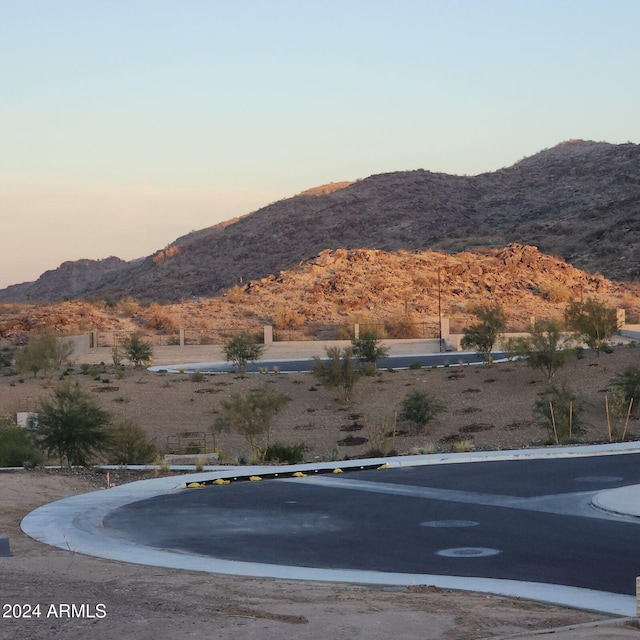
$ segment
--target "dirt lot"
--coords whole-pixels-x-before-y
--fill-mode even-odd
[[[253,375],[242,378],[229,374],[205,376],[203,382],[193,382],[189,374],[160,374],[129,370],[121,380],[108,364],[102,372],[98,363],[85,375],[76,364],[76,374],[69,376],[71,382],[79,381],[117,421],[129,420],[143,428],[161,451],[166,451],[172,439],[184,432],[196,432],[206,436],[206,444],[222,450],[222,461],[234,463],[238,456],[250,457],[251,449],[237,434],[217,433],[215,440],[211,429],[224,398],[262,385],[287,394],[291,399],[275,420],[272,441],[290,444],[304,443],[306,461],[361,456],[372,448],[365,422],[373,433],[392,430],[395,415],[407,393],[417,390],[427,391],[447,408],[423,435],[412,435],[411,425],[398,420],[396,440],[388,439],[386,446],[402,455],[416,449],[450,451],[456,440],[464,439],[471,448],[493,450],[539,446],[549,439],[549,432],[533,422],[532,406],[547,384],[543,374],[520,363],[510,362],[489,367],[450,367],[431,369],[383,371],[358,381],[351,404],[338,403],[335,391],[323,388],[310,373]],[[555,375],[554,385],[567,384],[577,395],[575,413],[581,410],[585,433],[579,438],[587,443],[608,440],[605,407],[606,388],[613,376],[627,366],[640,363],[640,348],[619,345],[611,355],[588,353],[583,359],[571,361]],[[48,382],[27,377],[0,377],[0,415],[35,410],[39,398],[50,393],[58,379]],[[205,359],[217,354],[210,348],[184,353],[178,351],[178,356]],[[630,439],[640,430],[636,414],[632,416],[628,430]],[[156,354],[155,364],[164,364],[163,360]]]
[[[451,639],[527,637],[535,630],[601,621],[603,615],[499,597],[440,590],[424,585],[391,589],[229,577],[115,563],[48,547],[24,536],[18,527],[22,517],[37,506],[76,493],[103,489],[105,475],[86,472],[35,471],[0,472],[0,535],[9,536],[13,557],[0,558],[0,604],[41,604],[41,618],[23,619],[0,618],[0,639],[45,638],[143,639],[150,638],[282,639],[348,638]],[[409,389],[426,389],[442,401],[448,409],[425,436],[397,436],[396,447],[400,453],[429,444],[448,451],[452,434],[462,434],[478,448],[510,448],[539,445],[548,435],[532,422],[531,405],[545,384],[542,375],[518,364],[509,363],[495,367],[384,372],[358,383],[353,403],[344,408],[308,374],[271,374],[238,379],[233,376],[217,376],[193,383],[187,374],[175,376],[130,372],[121,380],[108,371],[95,380],[86,375],[73,376],[89,389],[119,388],[95,393],[97,399],[118,419],[129,418],[144,428],[161,448],[169,436],[183,429],[208,431],[222,396],[266,383],[289,394],[292,399],[277,421],[275,439],[287,443],[305,442],[307,459],[360,454],[369,449],[369,442],[354,448],[338,444],[347,434],[360,435],[364,431],[348,432],[340,429],[366,418],[373,424],[383,419],[392,422],[394,410]],[[622,346],[612,354],[571,362],[558,376],[583,396],[587,440],[605,440],[604,388],[615,372],[638,361],[640,351]],[[38,397],[51,391],[39,381],[0,377],[0,414],[35,408]],[[590,625],[553,635],[559,639],[640,638],[640,628],[633,622]],[[237,436],[221,434],[216,443],[231,461],[248,448]],[[70,619],[51,616],[49,604],[87,604],[83,617]],[[105,618],[90,618],[99,603],[105,605]],[[631,421],[630,431],[637,432],[637,420]]]

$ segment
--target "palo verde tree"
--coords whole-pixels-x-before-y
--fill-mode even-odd
[[[565,310],[564,317],[567,328],[575,333],[577,337],[583,341],[599,355],[601,350],[607,348],[609,340],[616,332],[618,328],[616,310],[589,297],[586,302],[571,301]]]
[[[78,384],[63,383],[57,387],[49,398],[42,399],[37,405],[38,421],[35,431],[37,438],[50,454],[57,454],[61,465],[78,466],[86,466],[93,455],[104,449],[108,442],[107,428],[110,422],[110,416],[108,412],[97,405],[94,399]]]
[[[142,339],[139,334],[134,333],[122,342],[122,348],[126,357],[131,363],[137,369],[150,364],[153,356],[153,347],[151,343]]]
[[[564,341],[561,322],[554,319],[536,320],[532,328],[530,337],[519,340],[516,349],[516,354],[526,359],[529,367],[543,371],[548,381],[552,379],[557,371],[566,364],[570,351],[564,349]]]
[[[255,362],[261,358],[264,350],[264,346],[257,343],[249,334],[240,334],[231,338],[224,347],[224,352],[227,362],[232,362],[236,373],[243,375],[246,373],[249,362]]]
[[[354,353],[352,347],[347,347],[342,350],[337,347],[327,347],[326,350],[327,359],[323,360],[318,357],[314,357],[314,365],[312,373],[320,382],[324,387],[337,389],[340,401],[345,404],[350,401],[354,387],[360,376],[360,372],[356,370],[354,363]]]
[[[222,401],[222,410],[213,427],[215,431],[224,432],[234,431],[241,435],[253,450],[254,454],[259,461],[263,462],[268,451],[275,417],[279,412],[290,400],[289,396],[265,386],[265,387],[253,389],[245,395],[233,393],[229,399]]]
[[[352,343],[353,355],[362,363],[369,364],[375,370],[378,359],[388,354],[388,348],[381,346],[378,333],[375,329],[368,329],[361,332],[358,338],[352,338]]]
[[[502,306],[497,302],[490,305],[481,305],[474,308],[473,312],[478,321],[469,327],[464,328],[461,343],[462,349],[473,348],[486,364],[488,366],[492,364],[492,351],[500,333],[505,330],[507,318]]]
[[[73,345],[71,341],[58,339],[52,331],[46,331],[42,333],[31,335],[26,346],[22,348],[16,357],[15,363],[18,370],[22,372],[30,371],[36,377],[41,370],[47,376],[57,372],[73,351]]]

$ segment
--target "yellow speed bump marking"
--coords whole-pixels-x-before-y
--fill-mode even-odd
[[[299,471],[292,473],[292,477],[296,477],[300,478],[307,477],[307,474],[304,473],[300,471]]]
[[[378,467],[378,469],[389,469],[390,467],[390,465],[386,463]]]
[[[263,479],[259,476],[255,476],[255,475],[249,477],[249,481],[256,482],[256,481],[260,481]]]
[[[231,481],[230,480],[226,480],[221,478],[217,478],[217,479],[213,481],[213,484],[220,485],[225,485],[230,484]]]
[[[343,472],[343,470],[339,468],[335,468],[332,472],[334,474],[344,473]]]
[[[197,482],[192,482],[188,484],[187,483],[187,488],[204,488],[206,484]]]

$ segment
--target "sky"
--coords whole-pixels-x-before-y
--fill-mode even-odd
[[[69,260],[115,256],[128,260],[152,254],[182,235],[252,211],[315,186],[392,171],[419,169],[467,175],[496,170],[568,139],[640,143],[640,37],[640,0],[145,0],[0,0],[0,287],[31,280]]]

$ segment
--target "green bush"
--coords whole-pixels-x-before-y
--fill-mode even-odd
[[[346,404],[350,401],[353,389],[360,376],[354,365],[354,356],[352,347],[348,347],[343,350],[337,347],[329,347],[325,349],[328,359],[326,362],[316,356],[314,360],[313,375],[327,388],[334,388],[338,390],[340,401]]]
[[[426,392],[417,390],[407,394],[403,400],[400,415],[401,419],[410,421],[417,425],[419,433],[424,433],[426,426],[431,422],[436,419],[438,415],[446,410],[443,404]]]
[[[534,403],[533,414],[536,422],[546,428],[550,442],[561,443],[573,442],[575,436],[583,432],[584,428],[582,421],[582,409],[577,397],[574,392],[563,384],[561,387],[549,386]]]
[[[621,372],[617,373],[610,382],[610,385],[622,391],[625,400],[627,404],[632,400],[636,410],[639,403],[640,405],[640,366],[636,365],[630,365]]]
[[[41,465],[44,461],[44,456],[42,452],[31,437],[28,431],[20,427],[8,418],[4,417],[0,417],[0,467],[31,467]]]
[[[106,448],[108,463],[121,465],[132,464],[144,464],[151,463],[156,459],[158,452],[154,444],[148,440],[144,431],[136,425],[129,421],[125,421],[114,425],[107,431],[108,441]]]
[[[194,382],[202,382],[204,379],[204,375],[201,371],[196,371],[191,374],[191,381]]]
[[[296,445],[288,445],[280,443],[275,443],[268,446],[264,459],[266,461],[273,461],[282,463],[293,464],[303,463],[304,459],[304,452],[306,448],[304,444],[300,443]]]

